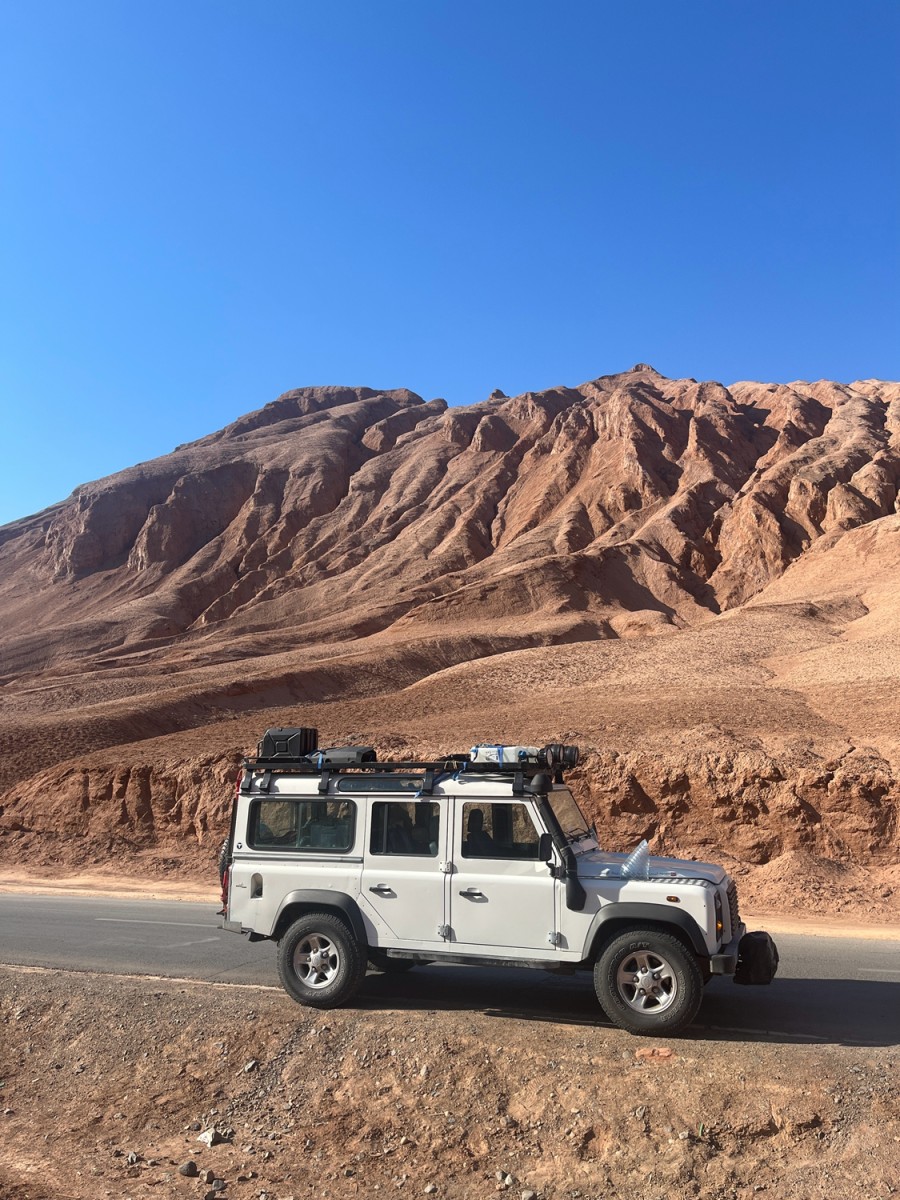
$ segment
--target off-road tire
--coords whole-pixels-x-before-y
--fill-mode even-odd
[[[347,925],[338,917],[329,913],[309,913],[295,920],[278,942],[277,965],[282,984],[290,996],[304,1006],[325,1009],[337,1007],[349,1000],[361,986],[366,973],[366,952]]]
[[[703,993],[703,976],[694,955],[677,936],[657,929],[638,928],[618,935],[604,947],[594,967],[595,990],[603,1010],[613,1023],[626,1031],[647,1036],[665,1036],[679,1032],[693,1021],[700,1006]]]

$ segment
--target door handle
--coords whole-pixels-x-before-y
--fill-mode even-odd
[[[483,892],[473,886],[464,890],[460,890],[459,895],[466,898],[471,898],[473,899],[481,897],[483,898]]]
[[[382,895],[391,895],[395,893],[389,885],[381,884],[369,887],[370,892]]]

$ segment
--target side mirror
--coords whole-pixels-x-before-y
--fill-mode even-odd
[[[542,833],[539,839],[538,856],[538,860],[547,863],[551,863],[553,856],[553,840],[551,834],[547,833]]]

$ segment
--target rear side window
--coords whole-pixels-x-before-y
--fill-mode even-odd
[[[255,802],[251,807],[248,840],[251,847],[258,850],[282,850],[321,852],[348,852],[354,844],[356,819],[356,804],[347,800],[286,800],[274,799]]]
[[[436,857],[438,852],[439,832],[439,804],[410,801],[373,802],[370,842],[370,852],[374,855],[410,855]]]

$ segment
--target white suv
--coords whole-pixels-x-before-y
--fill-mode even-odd
[[[599,1003],[613,1023],[636,1034],[672,1034],[693,1021],[711,975],[733,975],[738,983],[770,983],[777,969],[778,953],[768,933],[747,934],[739,919],[735,884],[720,866],[649,856],[644,845],[631,855],[603,852],[563,779],[563,769],[578,762],[576,747],[476,747],[470,755],[450,755],[431,762],[377,762],[370,747],[317,750],[315,730],[269,730],[254,757],[244,762],[223,862],[224,928],[278,942],[278,969],[285,988],[300,1003],[326,1009],[346,1002],[363,983],[368,961],[383,970],[402,970],[424,963],[524,966],[565,973],[592,969]]]

